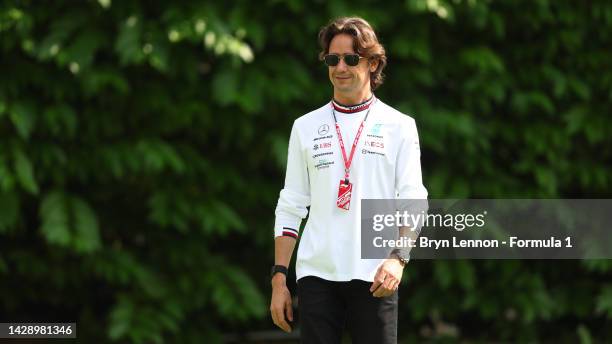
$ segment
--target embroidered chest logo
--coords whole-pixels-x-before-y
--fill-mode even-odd
[[[318,144],[314,144],[313,149],[315,151],[319,149],[331,148],[331,142],[322,142]]]
[[[330,132],[330,126],[327,124],[322,124],[317,130],[318,137],[313,138],[313,142],[319,141],[320,140],[333,138],[333,136]],[[318,148],[320,148],[324,148],[319,146]],[[313,148],[316,150],[317,148]]]
[[[362,149],[362,154],[367,155],[365,154],[370,154],[382,156],[385,156],[385,153],[383,152],[375,151],[367,149]]]
[[[365,141],[365,145],[366,147],[379,148],[384,148],[384,142],[380,141]]]
[[[382,129],[383,125],[382,123],[376,123],[378,124],[374,124],[367,135],[367,137],[373,138],[377,138],[382,139],[384,138],[381,134]]]
[[[335,163],[333,160],[323,159],[319,159],[315,167],[316,168],[319,170],[328,168]]]

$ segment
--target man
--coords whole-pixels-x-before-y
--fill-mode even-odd
[[[290,333],[293,319],[291,295],[286,285],[287,270],[299,231],[301,220],[306,217],[310,205],[310,216],[302,233],[297,255],[296,269],[302,343],[339,343],[346,325],[354,343],[397,343],[397,291],[408,256],[397,250],[386,259],[360,259],[360,199],[427,199],[427,191],[422,184],[418,136],[414,120],[385,104],[374,96],[373,91],[383,83],[382,72],[386,64],[386,54],[371,26],[362,18],[338,18],[320,30],[319,39],[322,49],[320,56],[328,67],[329,78],[333,86],[333,98],[331,102],[297,119],[294,123],[290,137],[285,185],[278,200],[275,225],[275,265],[272,269],[272,295],[270,309],[274,324]]]

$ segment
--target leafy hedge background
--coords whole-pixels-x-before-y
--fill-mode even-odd
[[[310,1],[294,0],[238,1],[59,1],[4,1],[0,9],[0,321],[77,321],[79,341],[137,343],[213,343],[227,335],[274,328],[268,315],[269,267],[273,263],[272,215],[283,180],[289,130],[294,119],[329,100],[331,89],[324,66],[317,60],[317,30],[336,15],[361,15],[375,26],[389,56],[386,81],[376,94],[385,102],[415,117],[420,130],[424,181],[432,198],[468,197],[475,198],[605,198],[611,196],[612,128],[612,3],[605,1],[504,0]],[[597,342],[612,338],[612,263],[605,261],[415,261],[406,269],[400,307],[401,341],[538,341]]]

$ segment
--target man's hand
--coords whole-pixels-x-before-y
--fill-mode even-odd
[[[374,297],[386,297],[392,295],[398,288],[401,281],[404,266],[402,262],[395,258],[388,258],[379,267],[375,276],[374,281],[370,289]]]
[[[286,320],[287,319],[292,322],[293,319],[291,295],[286,285],[286,277],[280,273],[274,275],[272,282],[272,293],[270,309],[271,314],[274,324],[286,332],[291,332],[291,327]]]

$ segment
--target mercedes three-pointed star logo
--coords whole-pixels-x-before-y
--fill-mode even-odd
[[[329,126],[326,124],[324,124],[320,126],[318,130],[318,134],[322,136],[327,134],[329,131]]]

